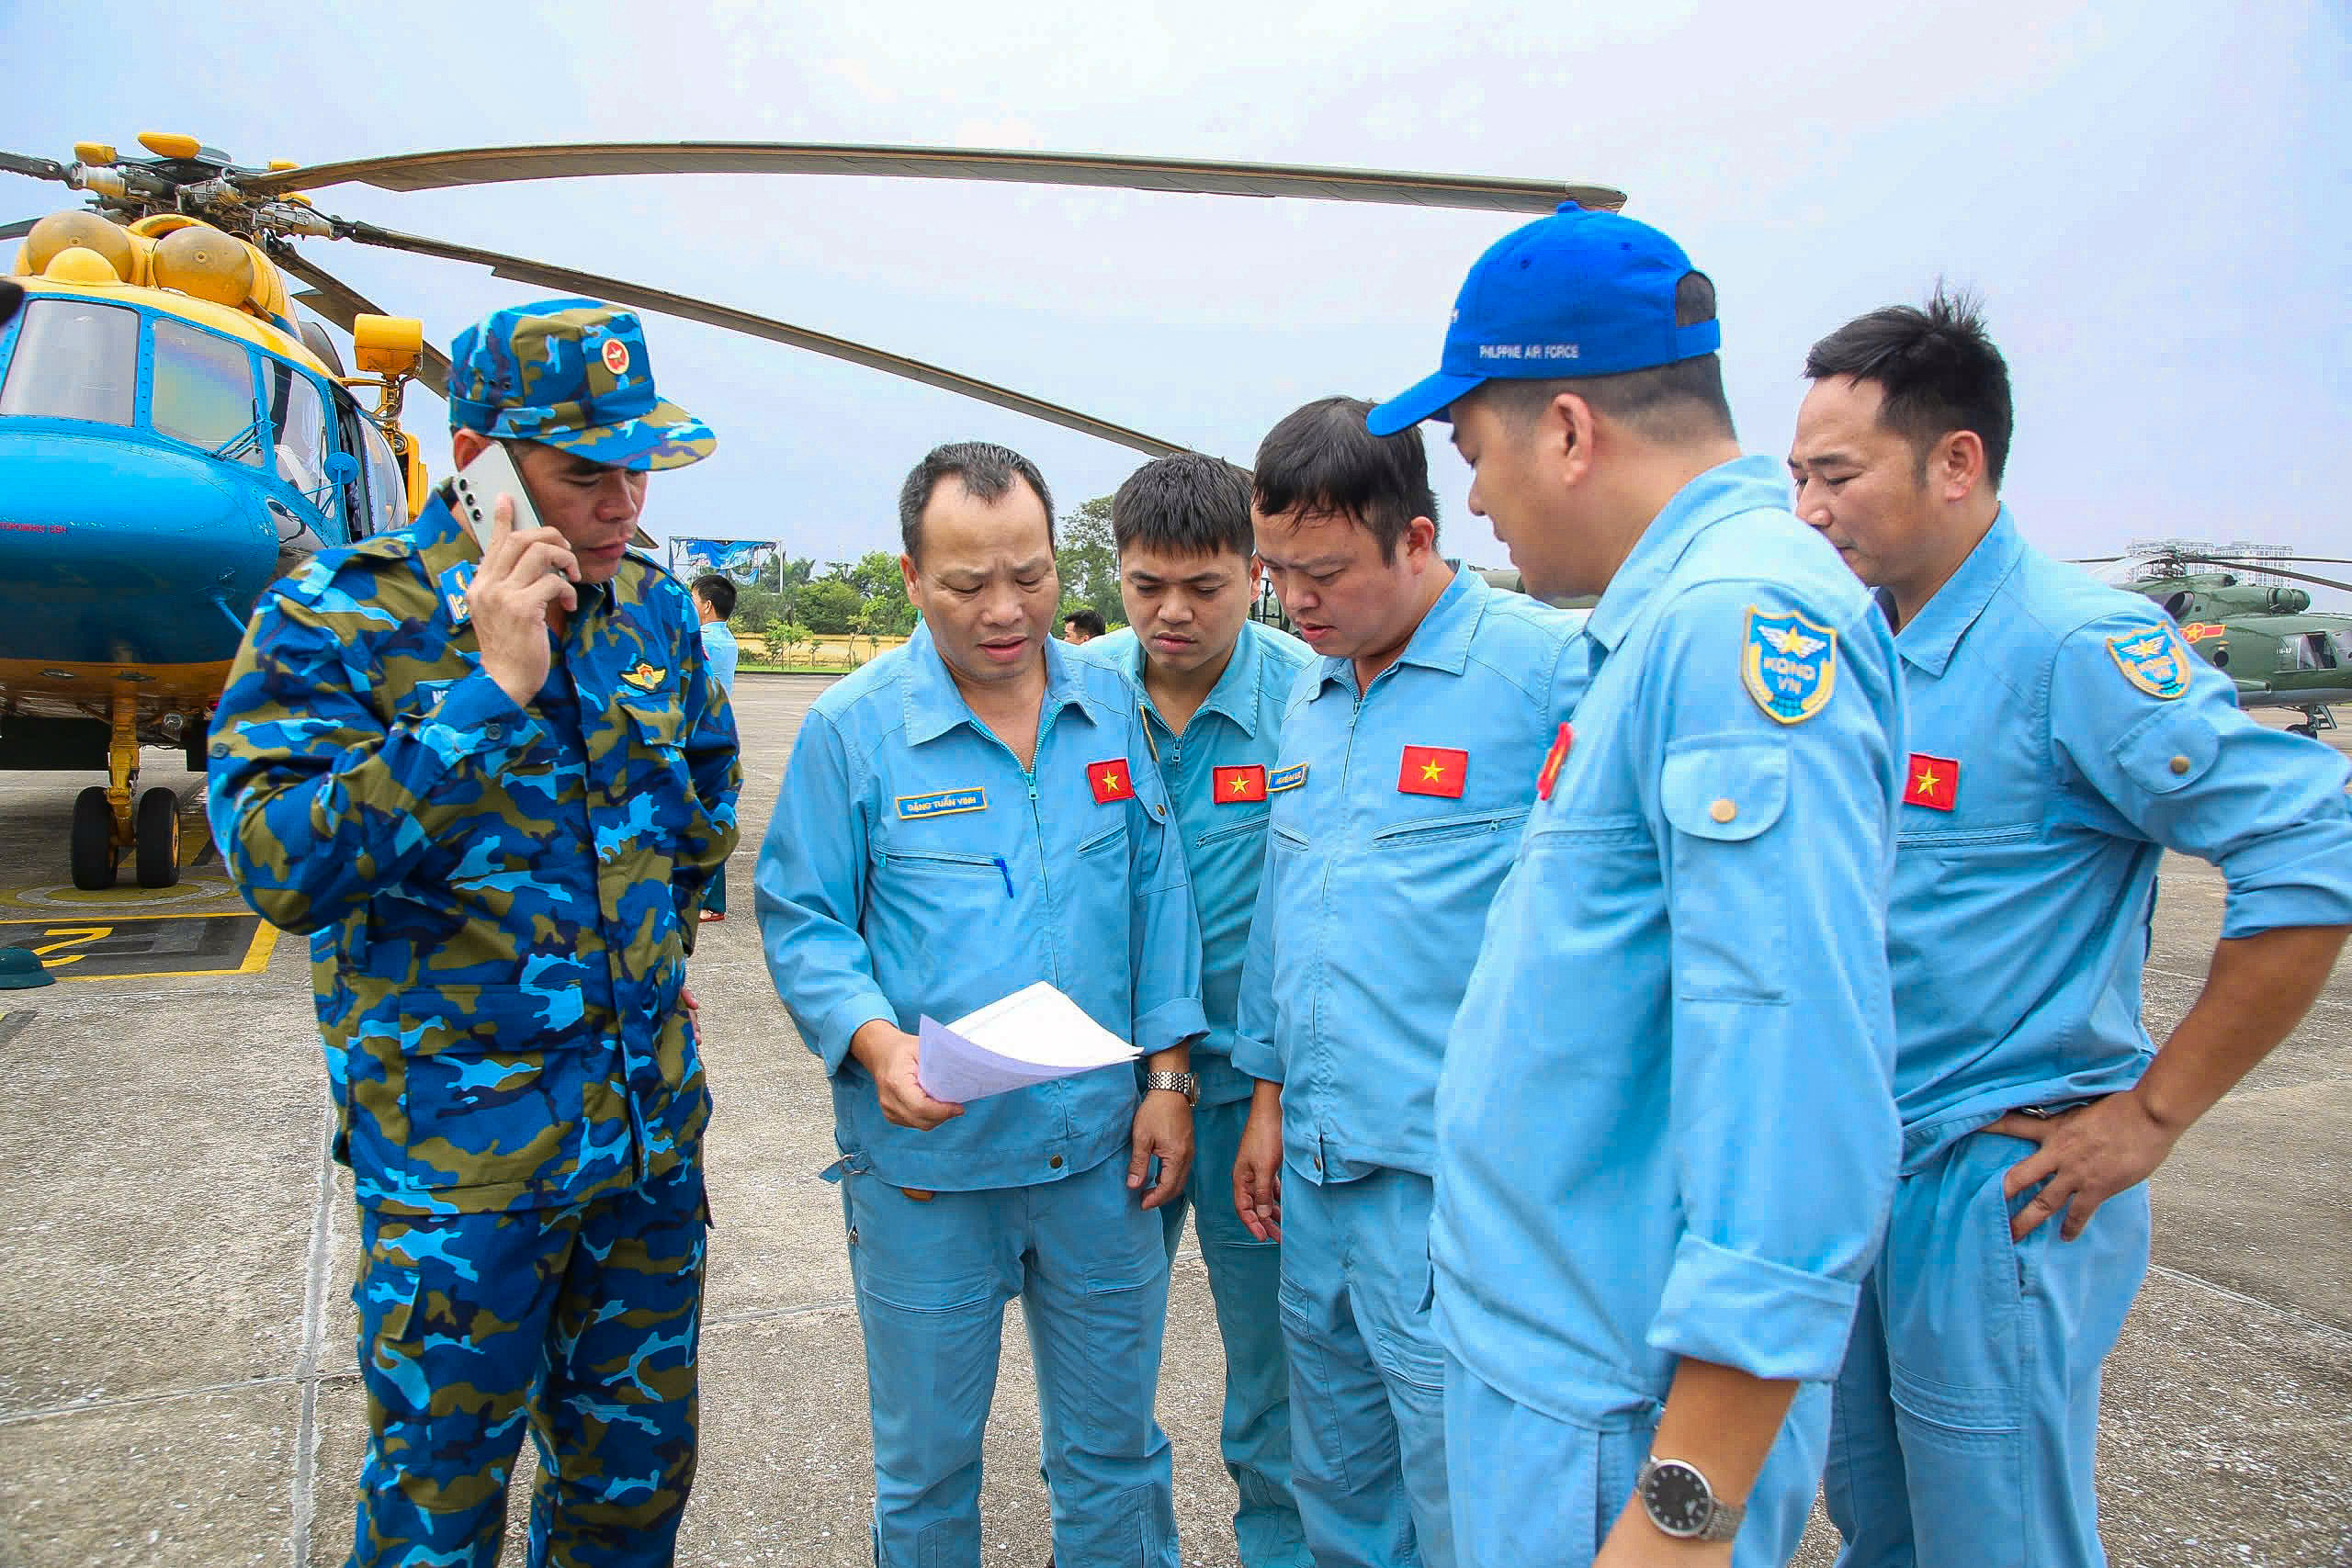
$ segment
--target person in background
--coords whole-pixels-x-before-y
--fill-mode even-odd
[[[1202,930],[1202,998],[1209,1032],[1193,1045],[1195,1159],[1184,1196],[1162,1208],[1171,1261],[1190,1207],[1209,1281],[1226,1359],[1221,1450],[1239,1498],[1233,1527],[1242,1568],[1312,1568],[1291,1487],[1289,1376],[1279,1315],[1280,1242],[1251,1235],[1230,1202],[1231,1177],[1255,1082],[1231,1066],[1236,1005],[1264,855],[1283,708],[1311,653],[1295,637],[1249,618],[1261,573],[1254,558],[1249,472],[1219,459],[1189,452],[1154,460],[1129,476],[1113,498],[1111,521],[1128,626],[1091,642],[1078,657],[1115,670],[1130,682],[1176,815]]]
[[[1073,646],[1079,646],[1106,635],[1107,626],[1103,616],[1091,608],[1075,611],[1063,617],[1065,640]]]
[[[734,582],[723,574],[710,573],[695,579],[690,589],[700,624],[700,635],[710,674],[729,705],[741,652],[729,623],[739,592]],[[726,911],[726,865],[722,863],[713,873],[706,890],[699,919],[704,924],[723,921]]]
[[[2162,608],[2032,548],[1999,493],[2013,430],[2009,372],[1972,303],[1938,294],[1926,308],[1889,307],[1855,319],[1813,346],[1790,464],[1798,511],[1878,594],[1909,699],[1907,757],[1888,939],[1898,1005],[1895,1078],[1905,1159],[1884,1258],[1867,1281],[1838,1387],[1826,1494],[1848,1568],[2092,1568],[2102,1563],[2093,1474],[2102,1369],[2150,1263],[2150,1178],[2187,1130],[2298,1025],[2325,982],[2352,920],[2352,822],[2341,755],[2241,713],[2230,677],[2194,655]],[[2219,939],[2199,998],[2158,1051],[2143,1025],[2141,987],[2160,859],[2166,849],[2214,863],[2227,882]]]

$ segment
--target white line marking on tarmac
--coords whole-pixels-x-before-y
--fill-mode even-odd
[[[316,1505],[319,1365],[323,1337],[325,1281],[331,1250],[330,1225],[334,1187],[334,1164],[332,1154],[335,1119],[332,1102],[324,1110],[324,1134],[319,1148],[319,1179],[309,1252],[301,1348],[295,1375],[302,1390],[291,1499],[290,1551],[293,1568],[304,1568],[310,1560],[309,1539]]]
[[[2149,1271],[2175,1280],[2193,1285],[2242,1304],[2261,1308],[2295,1320],[2298,1325],[2352,1346],[2352,1332],[2291,1306],[2264,1300],[2183,1270],[2151,1262]]]

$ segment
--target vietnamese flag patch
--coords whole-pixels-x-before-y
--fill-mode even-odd
[[[1539,799],[1547,802],[1551,798],[1558,774],[1567,757],[1573,739],[1572,726],[1564,721],[1560,726],[1556,736],[1541,766],[1537,781]]]
[[[1910,753],[1903,803],[1950,813],[1955,808],[1959,764],[1956,760],[1935,757],[1921,753]]]
[[[1458,749],[1408,745],[1404,748],[1397,787],[1399,792],[1451,798],[1462,798],[1466,783],[1467,751]]]
[[[1268,798],[1266,770],[1261,765],[1219,766],[1213,770],[1213,786],[1215,797],[1219,804],[1262,802]]]
[[[1134,798],[1127,761],[1123,757],[1088,764],[1088,780],[1095,801],[1100,805]]]

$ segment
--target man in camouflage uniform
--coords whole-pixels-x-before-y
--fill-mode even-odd
[[[736,738],[728,702],[707,675],[686,590],[628,550],[649,470],[695,462],[714,448],[708,427],[657,397],[635,315],[571,299],[501,311],[457,340],[449,400],[458,462],[505,440],[543,526],[516,527],[503,501],[485,550],[439,491],[412,527],[324,553],[263,596],[213,722],[209,803],[213,831],[243,897],[270,921],[311,937],[316,997],[338,1120],[335,1153],[353,1168],[364,1252],[354,1293],[372,1434],[361,1483],[354,1564],[492,1564],[498,1559],[508,1479],[526,1417],[542,1460],[531,1513],[531,1562],[577,1566],[668,1562],[694,1469],[698,1322],[707,1224],[698,1143],[709,1109],[684,968],[702,888],[735,842]]]

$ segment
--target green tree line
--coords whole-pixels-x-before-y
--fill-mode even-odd
[[[788,558],[783,565],[781,588],[741,585],[733,623],[739,633],[767,637],[771,649],[783,649],[815,636],[905,636],[912,631],[918,615],[908,597],[897,552],[875,549],[854,560],[820,564],[810,558]],[[1061,518],[1055,558],[1062,592],[1059,615],[1092,607],[1114,627],[1124,623],[1110,523],[1110,496],[1091,499]]]

